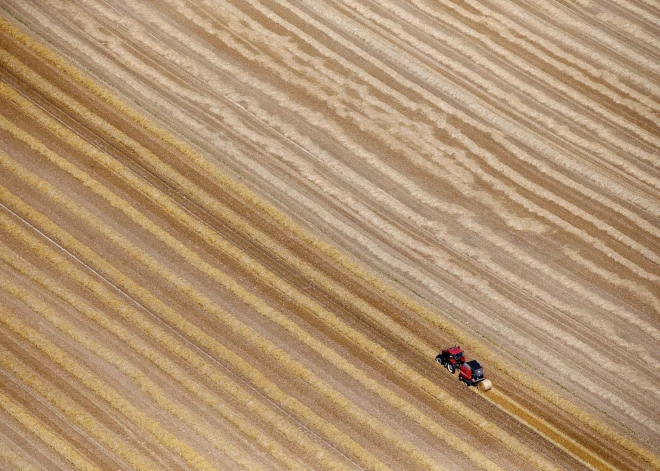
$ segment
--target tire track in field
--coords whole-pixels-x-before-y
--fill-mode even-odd
[[[115,311],[152,337],[164,348],[183,359],[201,375],[207,377],[248,410],[254,413],[271,426],[280,430],[284,436],[318,459],[328,469],[347,469],[337,462],[326,457],[327,453],[321,448],[313,444],[295,427],[288,425],[288,419],[272,411],[262,404],[248,391],[227,375],[219,371],[217,367],[183,344],[165,330],[147,319],[134,308],[93,278],[79,270],[70,262],[9,221],[2,218],[3,229],[9,231],[42,257],[57,267],[60,272],[87,288]],[[151,361],[175,380],[182,383],[188,390],[235,424],[245,434],[270,452],[274,458],[286,465],[290,469],[299,469],[299,465],[276,443],[227,409],[228,404],[220,402],[198,383],[186,378],[186,374],[181,369],[149,347],[144,345],[116,322],[89,307],[80,297],[59,287],[52,279],[41,275],[25,261],[21,260],[0,244],[0,257],[17,271],[22,273],[68,303],[93,321],[124,341],[135,351]]]
[[[192,264],[235,294],[239,298],[265,317],[284,327],[303,343],[320,352],[324,358],[332,358],[333,365],[341,369],[424,427],[480,465],[486,460],[482,455],[447,432],[410,405],[400,400],[394,393],[368,377],[335,352],[330,350],[280,313],[275,311],[218,270],[212,267],[183,244],[161,230],[138,212],[107,192],[100,191],[97,182],[88,181],[85,186],[99,193],[110,202]],[[238,332],[257,347],[269,351],[270,357],[276,357],[307,382],[317,388],[327,398],[340,407],[352,407],[340,393],[332,390],[318,377],[284,352],[264,339],[258,339],[258,334],[233,317],[222,311],[208,299],[183,280],[179,279],[167,268],[112,230],[108,228],[103,231],[120,246],[193,298],[198,303],[229,327]],[[335,329],[340,328],[342,332],[369,353],[376,354],[389,364],[398,364],[397,369],[406,372],[409,378],[412,373],[408,367],[392,357],[380,347],[344,325],[330,313],[295,291],[255,262],[218,240],[213,241],[214,233],[207,229],[200,236],[218,250],[231,253],[233,258],[253,272],[267,284],[292,297]],[[436,466],[430,459],[414,449],[409,442],[397,437],[381,423],[367,417],[364,411],[352,408],[347,411],[362,423],[372,427],[414,458],[432,467]],[[109,159],[50,120],[50,129],[65,140],[67,133],[74,147],[84,147],[87,153],[110,165]],[[1,159],[4,165],[18,174],[33,186],[43,187],[47,193],[59,192],[19,167],[5,156]],[[155,205],[162,205],[168,198],[153,188],[146,188],[115,163],[114,171],[134,185],[144,187],[141,191],[154,200]],[[104,227],[102,223],[95,217],[59,193],[60,202],[89,225]],[[427,385],[446,402],[453,402],[453,407],[461,409],[461,415],[482,426],[484,420],[466,409],[435,386]],[[186,222],[182,223],[198,233],[199,222],[170,202],[165,210]],[[505,445],[523,446],[492,423],[490,433]],[[541,460],[530,450],[511,449],[527,459]],[[67,171],[78,173],[78,178],[86,178],[69,165]],[[58,164],[67,167],[63,159],[57,158]],[[49,118],[41,117],[43,121],[49,122]],[[28,103],[22,102],[24,110]]]
[[[148,378],[140,369],[98,342],[90,338],[76,328],[35,296],[0,276],[1,285],[3,290],[14,298],[19,300],[85,349],[114,367],[137,384],[138,388],[148,397],[163,410],[171,414],[195,431],[212,445],[245,470],[264,470],[262,466],[248,457],[234,445],[218,435],[204,419],[191,413],[188,409],[167,398],[165,391]],[[142,470],[139,460],[132,460],[130,464]],[[101,430],[98,436],[102,438],[109,434],[107,430]],[[107,439],[104,443],[113,443]]]
[[[427,351],[426,353],[428,353]]]

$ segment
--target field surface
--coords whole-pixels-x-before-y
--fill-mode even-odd
[[[0,0],[0,470],[67,470],[660,470],[660,6],[656,1],[416,0],[228,0]],[[456,343],[482,364],[494,388],[488,392],[466,387],[433,360],[437,352]]]

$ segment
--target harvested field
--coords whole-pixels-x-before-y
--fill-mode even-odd
[[[149,0],[117,2],[102,0],[0,0],[0,469],[99,470],[423,470],[660,470],[660,7],[650,1],[473,1]],[[467,388],[433,360],[441,349],[456,343],[484,366],[492,391]]]

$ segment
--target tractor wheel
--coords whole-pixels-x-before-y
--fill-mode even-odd
[[[446,366],[448,371],[452,374],[456,373],[455,372],[455,368],[453,364],[447,363],[447,365]]]

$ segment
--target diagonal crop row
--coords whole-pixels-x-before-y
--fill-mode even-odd
[[[246,339],[249,343],[262,350],[268,352],[269,358],[276,359],[284,365],[293,373],[314,388],[324,397],[343,409],[360,423],[373,429],[378,434],[386,438],[412,458],[428,467],[441,469],[440,465],[421,452],[409,441],[404,439],[382,422],[354,404],[286,352],[274,345],[235,317],[223,311],[210,299],[197,291],[190,283],[180,278],[169,269],[105,224],[97,217],[40,178],[23,168],[5,154],[0,154],[0,163],[25,181],[32,187],[38,189],[65,207],[89,226],[95,227],[110,241],[159,275],[193,300],[206,311]],[[134,221],[143,223],[144,227],[166,243],[195,266],[210,266],[201,257],[146,218],[139,212],[97,184],[91,184],[95,190],[104,193],[114,207],[125,210]],[[290,325],[295,325],[281,314],[268,306],[228,277],[217,270],[211,267],[215,277],[233,288],[239,298],[262,314]],[[77,139],[59,125],[60,138],[66,135],[75,140]],[[300,331],[301,340],[313,339],[307,332]],[[142,189],[149,194],[160,193],[154,188],[150,187]],[[103,155],[94,149],[89,149],[93,156],[99,157]],[[386,391],[391,398],[399,400],[395,393]],[[320,343],[315,341],[319,348],[329,350]],[[355,369],[363,378],[368,379],[364,373]],[[45,120],[56,126],[49,118],[41,117]],[[67,164],[60,157],[59,164]],[[475,460],[481,460],[480,455],[476,455]],[[53,152],[46,154],[53,158]],[[438,425],[436,430],[442,430]],[[79,143],[86,147],[85,143]]]
[[[319,416],[306,406],[277,387],[260,372],[246,361],[202,330],[188,321],[176,311],[101,258],[85,246],[63,231],[44,216],[25,205],[20,199],[13,197],[3,187],[0,191],[0,201],[34,224],[92,267],[110,278],[112,283],[175,329],[217,358],[231,365],[244,378],[264,395],[285,410],[319,432],[325,439],[339,447],[345,452],[370,469],[386,471],[389,469],[372,454],[339,429]],[[3,223],[24,238],[27,233],[12,225],[3,216]],[[57,266],[65,273],[70,264],[62,264]],[[147,327],[149,333],[159,332]],[[139,324],[140,329],[145,329],[145,325]],[[46,254],[45,250],[38,253]]]
[[[193,468],[200,471],[211,471],[215,469],[209,461],[198,453],[192,447],[170,432],[166,430],[164,426],[134,405],[115,390],[88,368],[83,366],[63,350],[11,314],[5,311],[0,316],[0,323],[44,353],[49,359],[58,365],[85,386],[96,393],[102,399],[131,421],[147,432],[156,440],[177,454]],[[170,402],[163,394],[160,399]]]
[[[553,469],[552,464],[492,423],[484,427],[484,418],[456,400],[436,385],[424,378],[373,341],[351,328],[332,314],[278,278],[272,273],[226,242],[218,240],[214,232],[203,226],[156,189],[149,187],[109,158],[47,119],[42,117],[42,122],[63,138],[67,135],[71,144],[84,147],[87,153],[94,156],[106,165],[113,163],[112,171],[128,179],[128,183],[142,188],[141,192],[150,196],[156,205],[163,206],[170,215],[178,215],[186,227],[192,228],[217,250],[229,252],[231,256],[266,283],[291,297],[334,329],[339,331],[361,348],[380,359],[414,384],[431,394],[437,400],[477,426],[481,427],[512,451],[546,469]],[[81,171],[48,153],[52,161],[79,178],[86,180],[85,186],[99,194],[186,259],[213,279],[217,280],[258,312],[282,326],[307,345],[319,352],[326,358],[370,390],[374,392],[431,432],[481,465],[487,462],[485,458],[462,441],[450,434],[394,393],[370,378],[344,358],[315,339],[285,316],[269,307],[200,257],[128,205],[93,182]],[[154,271],[164,276],[169,271],[147,255],[133,251],[146,265],[154,265]],[[196,294],[196,301],[212,312],[216,306],[202,295]],[[183,292],[193,293],[192,287],[170,274],[169,279],[180,285]],[[316,383],[315,376],[297,365],[298,373],[309,382]],[[338,405],[343,403],[345,398],[331,393],[332,400]],[[226,313],[219,314],[215,315],[226,323],[230,322]],[[95,219],[89,214],[79,216],[88,222]],[[129,243],[123,240],[119,245],[125,250]],[[294,361],[281,351],[288,364]],[[403,445],[411,453],[417,453],[407,445]],[[243,330],[247,327],[239,324],[235,328]]]
[[[22,471],[39,471],[32,463],[27,460],[25,456],[20,455],[9,446],[9,441],[5,439],[0,434],[0,464],[3,460],[8,465],[12,465],[15,469],[19,469]]]
[[[168,393],[151,381],[145,373],[115,352],[94,340],[76,328],[45,303],[29,292],[12,283],[0,276],[1,289],[14,298],[19,300],[85,349],[114,367],[133,381],[146,396],[150,398],[162,409],[170,413],[196,432],[211,444],[243,468],[247,470],[263,470],[261,466],[249,458],[240,450],[231,443],[225,440],[202,419],[168,398]],[[176,373],[184,375],[180,369]],[[157,356],[157,352],[150,352]]]
[[[33,252],[54,265],[65,275],[91,291],[109,307],[150,335],[158,344],[185,361],[202,375],[210,379],[244,407],[278,430],[290,440],[311,454],[328,469],[345,469],[339,462],[329,459],[323,449],[311,443],[297,427],[290,425],[285,417],[273,412],[259,401],[247,390],[187,346],[166,330],[154,324],[129,303],[89,275],[79,269],[75,265],[0,214],[0,223],[5,231],[20,239]],[[255,427],[247,423],[224,402],[199,383],[190,379],[184,371],[136,337],[110,317],[90,307],[81,297],[60,288],[54,280],[43,275],[4,246],[0,245],[0,258],[16,270],[47,289],[126,343],[135,351],[148,359],[205,403],[236,426],[240,431],[262,447],[289,469],[300,469],[301,465],[286,452],[281,446]]]
[[[357,344],[366,344],[370,346],[367,351],[373,354],[374,352],[382,358],[389,364],[393,364],[392,359],[387,357],[382,351],[378,353],[378,347],[372,344],[370,345],[368,340],[363,338],[355,340]],[[316,312],[320,312],[320,306],[314,305],[310,305],[310,301],[299,298],[298,300],[302,305],[306,304],[310,310]],[[563,443],[569,443],[569,447],[565,447],[569,453],[573,453],[575,450],[579,450],[581,454],[585,452],[580,446],[566,442]],[[378,387],[371,382],[370,384],[366,384],[366,388],[367,387],[372,390],[378,390]],[[340,331],[344,332],[345,334],[350,336],[351,332],[347,330],[345,326],[340,326]],[[333,363],[336,365],[337,363],[342,361],[341,357],[333,359]],[[361,308],[364,310],[365,308],[369,313],[369,307],[362,304]],[[437,391],[430,391],[434,394],[434,398],[438,396],[443,397],[437,393]],[[290,293],[290,289],[286,287],[280,287],[281,290],[285,290]],[[431,350],[429,346],[423,351],[426,353]],[[445,401],[451,405],[451,399],[445,399]],[[347,367],[345,367],[345,371],[349,371],[350,365]],[[335,328],[337,328],[336,322],[334,324],[330,324]],[[383,397],[387,397],[384,391],[381,395]],[[402,408],[405,406],[399,403],[398,407]],[[196,264],[203,263],[199,260],[196,260]],[[119,173],[116,167],[113,170],[118,173]],[[162,201],[164,198],[158,198],[158,201]],[[351,376],[356,377],[355,371]],[[296,329],[295,324],[291,323],[294,327],[292,328]],[[429,385],[425,384],[426,388],[429,389]],[[417,421],[423,424],[418,417]],[[291,332],[291,327],[284,327],[290,330]],[[403,369],[399,366],[398,370],[400,371]],[[381,314],[380,318],[382,322],[383,317]],[[397,361],[394,361],[395,366]],[[392,328],[396,327],[394,324]],[[371,311],[375,311],[372,308]],[[328,355],[326,352],[324,355]],[[400,327],[398,330],[401,331]],[[419,379],[417,381],[419,384]],[[355,338],[355,335],[352,336]],[[407,377],[410,379],[410,376]]]
[[[63,457],[76,469],[82,471],[102,471],[87,460],[48,426],[33,416],[26,410],[0,391],[0,407],[18,422],[26,429],[56,451]],[[15,361],[8,352],[0,350],[0,360],[3,364]],[[3,319],[4,314],[0,309],[0,320]]]
[[[308,234],[306,234],[310,243],[324,249],[338,260],[343,262],[344,266],[353,268],[356,273],[361,273],[366,280],[372,281],[375,286],[380,286],[385,293],[392,294],[392,290],[377,279],[364,271],[359,267],[351,262],[341,254]],[[302,229],[296,226],[281,214],[258,199],[243,187],[237,185],[233,182],[229,182],[238,193],[246,196],[246,200],[251,201],[257,206],[269,212],[276,220],[293,227],[304,233]],[[562,404],[566,406],[571,406],[576,415],[586,420],[593,427],[611,437],[613,433],[611,430],[603,429],[591,417],[589,421],[586,416],[582,415],[580,410],[557,396],[547,395],[550,391],[542,387],[536,390],[556,404]],[[101,96],[105,97],[111,103],[119,105],[118,109],[126,111],[133,117],[144,122],[145,118],[129,109],[119,101],[101,91]],[[451,326],[443,322],[430,312],[424,310],[421,306],[417,306],[419,314],[431,320],[440,326],[450,330]],[[153,123],[149,123],[157,135],[163,135],[172,142],[178,144],[186,155],[194,154],[191,150],[176,141],[169,135],[157,129]],[[633,452],[644,454],[644,450],[624,439],[624,445]],[[83,77],[78,75],[83,81],[87,80],[87,85],[93,90],[99,91],[100,87]],[[501,362],[502,371],[511,371]],[[482,354],[492,358],[492,353],[485,351]],[[462,333],[457,331],[453,334],[465,337]],[[410,300],[402,296],[401,301],[405,302]],[[472,350],[476,349],[477,345],[473,343]],[[646,455],[647,459],[653,455]],[[62,65],[61,59],[58,65]]]
[[[0,359],[0,364],[24,385],[40,395],[63,414],[69,421],[84,432],[137,471],[157,471],[158,467],[150,458],[134,449],[118,434],[106,426],[86,410],[79,405],[68,395],[60,390],[52,383],[45,379],[41,378],[32,370],[18,361],[12,360],[13,356],[3,355]]]
[[[372,344],[372,346],[369,350],[372,354],[378,348]],[[365,343],[369,344],[367,340],[363,339],[359,339],[360,342],[364,344]],[[391,358],[387,358],[383,361],[389,362],[391,365]],[[381,357],[386,356],[383,352],[379,352]],[[451,398],[446,398],[447,402],[451,403]],[[319,308],[314,306],[313,310],[317,310]],[[427,389],[429,388],[429,384],[426,384]],[[336,361],[341,361],[342,359],[340,358]],[[373,384],[369,386],[373,389]],[[399,404],[399,408],[402,408],[401,404]],[[352,376],[355,377],[355,373],[353,373]],[[198,259],[197,263],[201,262]],[[417,421],[420,422],[419,418]],[[158,200],[161,201],[161,199]],[[309,304],[309,302],[306,303]],[[401,368],[398,369],[401,370]],[[437,392],[436,395],[437,397]],[[461,414],[464,415],[466,414]],[[428,429],[428,424],[427,427]]]

